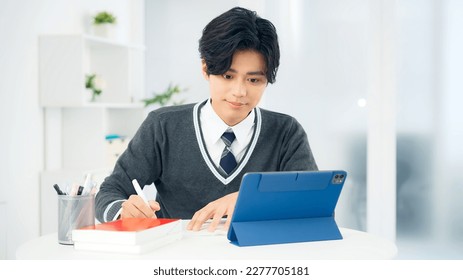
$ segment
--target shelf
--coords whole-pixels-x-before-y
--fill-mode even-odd
[[[145,47],[143,43],[143,3],[132,3],[130,0],[120,17],[128,20],[121,20],[111,38],[101,37],[85,33],[43,34],[38,37],[38,75],[39,103],[43,113],[43,138],[38,141],[43,143],[44,162],[40,175],[40,228],[41,234],[57,231],[57,196],[52,184],[58,183],[62,188],[69,184],[76,183],[83,184],[85,174],[92,173],[94,181],[99,184],[110,174],[120,154],[124,151],[145,118],[148,110],[142,101],[145,97]],[[97,87],[103,90],[93,101],[91,90],[86,88],[86,76],[95,74],[98,78]],[[90,26],[75,26],[75,30],[91,30]],[[106,136],[114,134],[122,137],[108,140]],[[87,17],[87,12],[81,18]],[[129,42],[135,40],[140,43]]]
[[[112,168],[115,162],[113,158],[109,160],[108,142],[105,137],[110,134],[116,134],[124,137],[129,141],[134,135],[146,116],[145,110],[141,107],[134,107],[130,108],[122,107],[102,107],[96,106],[92,107],[83,107],[54,109],[46,109],[45,120],[46,137],[51,140],[46,141],[46,160],[54,164],[46,164],[46,170],[51,168],[72,169],[89,169]]]
[[[139,102],[137,103],[94,103],[88,102],[90,103],[86,103],[81,107],[87,107],[92,108],[96,107],[97,108],[101,107],[104,108],[110,108],[119,109],[117,108],[124,109],[128,109],[132,108],[137,109],[143,108],[145,107],[144,103]]]
[[[40,103],[45,113],[45,170],[64,169],[62,170],[110,168],[114,167],[114,155],[118,155],[127,143],[115,143],[109,146],[104,137],[109,134],[123,135],[129,142],[146,116],[146,110],[143,102],[144,94],[144,46],[136,44],[127,44],[108,39],[85,34],[59,34],[57,35],[43,35],[39,37],[39,55]],[[85,75],[95,74],[105,81],[102,93],[94,101],[90,101],[91,91],[85,88]]]
[[[134,49],[136,50],[143,51],[145,50],[145,46],[143,45],[126,43],[120,42],[105,38],[87,34],[79,34],[74,36],[80,36],[90,44],[93,44],[93,46],[98,48],[100,47],[104,48],[111,47],[118,47]]]
[[[49,108],[98,108],[117,109],[144,109],[145,107],[144,103],[140,102],[126,103],[113,103],[93,102],[83,102],[80,104],[58,105],[47,105],[42,107]]]
[[[120,106],[129,106],[133,103],[139,103],[144,95],[144,46],[132,44],[125,44],[89,35],[79,34],[75,35],[42,35],[39,39],[39,54],[40,104],[44,107],[77,107],[88,106],[91,98],[91,91],[85,88],[86,75],[96,74],[102,82],[102,92],[93,103],[124,104]]]

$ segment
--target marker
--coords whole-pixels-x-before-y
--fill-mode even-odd
[[[58,195],[63,195],[66,193],[63,193],[57,184],[54,184],[53,186],[56,191]]]
[[[82,195],[82,192],[84,188],[83,186],[79,186],[77,193],[77,195]]]
[[[136,190],[137,195],[141,197],[145,202],[149,207],[149,205],[148,200],[145,195],[140,186],[137,180],[135,179],[133,179],[132,182],[133,185],[135,190]]]

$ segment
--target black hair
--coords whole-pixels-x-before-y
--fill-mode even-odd
[[[207,74],[217,75],[221,75],[228,71],[231,65],[233,56],[236,51],[245,50],[254,50],[262,54],[266,63],[266,75],[268,83],[274,83],[279,64],[280,53],[279,48],[278,39],[275,26],[269,21],[258,16],[255,12],[239,7],[235,7],[213,19],[203,30],[202,36],[199,41],[199,50],[201,58],[205,61],[207,69]]]

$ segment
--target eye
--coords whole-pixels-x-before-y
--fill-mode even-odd
[[[255,84],[255,83],[259,83],[260,81],[260,79],[256,78],[251,78],[249,79],[248,80],[248,81]]]
[[[225,74],[223,75],[224,79],[230,80],[231,78],[232,80],[232,76],[228,74]]]

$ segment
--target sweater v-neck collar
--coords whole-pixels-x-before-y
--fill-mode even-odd
[[[242,159],[237,166],[233,172],[228,176],[219,170],[212,161],[207,151],[201,129],[200,117],[199,116],[201,107],[205,104],[206,101],[197,103],[193,109],[193,119],[195,132],[198,144],[203,158],[210,170],[218,180],[222,182],[224,185],[228,185],[242,170],[247,163],[255,147],[260,134],[262,120],[260,110],[257,106],[254,110],[255,114],[256,124],[254,132],[249,145]]]

